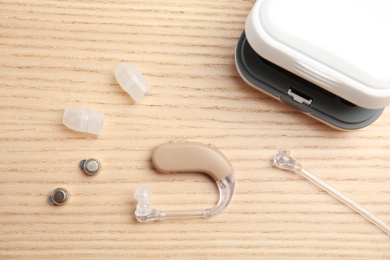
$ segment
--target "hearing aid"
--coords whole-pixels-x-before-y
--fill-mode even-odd
[[[220,197],[218,202],[214,207],[203,210],[163,211],[157,210],[151,207],[150,202],[151,193],[149,189],[144,187],[137,188],[134,193],[134,198],[138,200],[135,213],[136,219],[140,222],[148,222],[172,218],[208,218],[223,211],[230,202],[233,195],[235,183],[235,177],[233,167],[227,158],[217,149],[211,146],[197,142],[179,141],[181,142],[171,142],[160,145],[153,151],[152,158],[152,163],[157,170],[162,173],[186,173],[195,172],[204,173],[210,176],[215,180],[220,192]]]

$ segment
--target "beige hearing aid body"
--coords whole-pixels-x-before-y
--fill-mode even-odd
[[[233,172],[233,167],[227,158],[218,150],[211,146],[196,142],[173,142],[162,144],[155,149],[152,157],[152,161],[157,170],[163,173],[186,172],[202,172],[208,174],[216,181],[221,180]]]
[[[135,214],[138,221],[143,222],[147,222],[169,218],[177,218],[181,217],[186,218],[200,217],[207,218],[219,213],[229,204],[233,194],[235,182],[233,167],[229,161],[220,151],[213,147],[202,143],[181,141],[177,142],[173,141],[159,146],[154,150],[152,157],[152,162],[156,169],[162,173],[191,172],[199,172],[208,174],[215,180],[220,192],[220,199],[216,206],[212,208],[203,210],[166,212],[158,211],[150,207],[149,199],[150,195],[150,191],[146,188],[139,188],[135,191],[134,196],[138,201],[137,207]]]

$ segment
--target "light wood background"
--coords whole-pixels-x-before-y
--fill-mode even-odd
[[[0,259],[81,259],[143,259],[386,259],[390,259],[390,238],[374,225],[301,177],[273,168],[271,162],[278,149],[289,148],[293,156],[309,170],[366,207],[386,222],[390,224],[390,113],[387,109],[373,125],[359,131],[343,132],[332,129],[250,88],[239,77],[234,65],[234,49],[254,0],[149,0],[71,1],[20,1],[0,1]],[[214,144],[229,158],[235,169],[237,183],[233,200],[223,213],[208,219],[188,219],[140,224],[134,219],[135,201],[132,196],[136,186],[148,186],[153,192],[152,205],[160,210],[208,208],[217,202],[218,192],[214,182],[202,174],[160,174],[151,166],[150,157],[153,148],[172,139],[183,139]],[[106,114],[103,132],[97,138],[67,129],[61,122],[64,109],[73,105],[86,107]],[[113,71],[121,61],[128,61],[138,68],[154,88],[140,103],[135,104],[116,82]],[[56,187],[66,187],[71,194],[71,201],[63,207],[48,206],[46,196]],[[96,177],[85,176],[78,168],[79,160],[91,157],[99,158],[103,166],[102,172]]]

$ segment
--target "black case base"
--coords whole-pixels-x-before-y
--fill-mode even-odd
[[[266,60],[257,54],[251,47],[246,39],[245,32],[243,32],[237,44],[235,56],[237,69],[245,81],[255,88],[266,93],[300,111],[309,114],[313,117],[325,123],[338,129],[351,130],[362,128],[367,126],[374,122],[382,113],[384,109],[368,109],[357,106],[349,102],[286,70]]]

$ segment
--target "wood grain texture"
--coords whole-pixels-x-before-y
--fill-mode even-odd
[[[272,168],[271,161],[278,148],[287,148],[308,169],[373,212],[386,222],[390,224],[390,114],[388,110],[372,125],[359,131],[345,132],[334,130],[250,88],[240,78],[234,65],[234,49],[254,0],[225,0],[81,1],[0,1],[0,259],[71,259],[141,259],[274,259],[390,259],[390,238],[359,215],[300,177]],[[200,174],[160,174],[151,166],[150,157],[153,147],[172,139],[184,139],[214,144],[229,158],[235,169],[237,182],[234,198],[223,214],[207,219],[176,220],[145,224],[138,224],[133,216],[136,201],[131,196],[137,186],[148,186],[153,192],[152,205],[163,210],[207,208],[218,200],[217,188],[209,178]],[[103,133],[97,138],[69,130],[61,124],[63,110],[71,105],[84,106],[106,114]],[[124,59],[136,65],[154,88],[140,103],[134,104],[116,83],[112,70]],[[71,192],[71,201],[63,207],[51,207],[46,202],[47,194],[61,185]],[[80,159],[97,157],[103,165],[103,171],[96,177],[85,176],[77,167]]]

